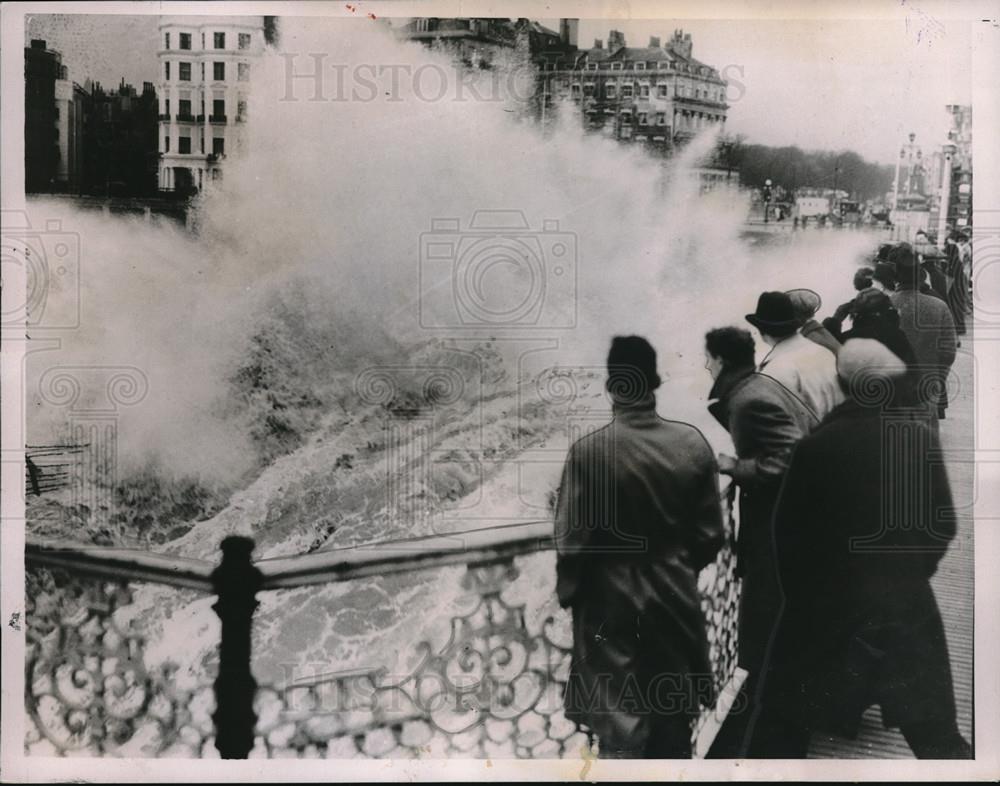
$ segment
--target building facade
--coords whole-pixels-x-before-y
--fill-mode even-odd
[[[184,196],[196,192],[221,175],[221,165],[226,157],[240,151],[246,143],[246,125],[251,75],[265,47],[265,18],[261,16],[227,17],[164,16],[160,18],[159,82],[159,190]]]
[[[646,143],[652,147],[667,150],[690,139],[703,129],[718,126],[723,128],[727,117],[726,84],[716,69],[695,59],[690,34],[675,30],[672,38],[662,45],[659,37],[651,37],[647,47],[628,47],[622,32],[611,30],[606,44],[598,39],[591,48],[583,50],[564,49],[538,53],[534,58],[539,67],[544,107],[560,100],[569,100],[579,105],[586,129],[602,132],[617,139]]]
[[[505,54],[513,50],[517,42],[516,26],[507,19],[495,18],[441,18],[421,17],[410,20],[396,31],[396,35],[403,40],[415,41],[432,48],[444,50],[458,62],[471,68],[490,68],[502,61]]]
[[[144,197],[155,196],[158,190],[158,101],[153,83],[145,82],[141,93],[123,80],[115,90],[107,91],[98,83],[93,86],[90,95],[90,109],[85,142],[85,192],[94,195]]]
[[[25,50],[25,188],[28,193],[78,191],[81,185],[83,164],[83,145],[88,99],[86,91],[70,79],[60,53],[47,48],[46,41],[35,38]]]

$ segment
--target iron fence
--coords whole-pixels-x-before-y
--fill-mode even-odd
[[[551,522],[542,521],[462,533],[462,537],[432,537],[251,562],[253,541],[239,537],[223,540],[221,564],[133,550],[85,547],[29,539],[27,549],[26,747],[29,753],[55,755],[224,757],[577,757],[594,743],[587,731],[564,717],[561,697],[569,673],[571,637],[568,615],[549,615],[536,623],[506,591],[522,580],[523,561],[554,548]],[[401,676],[381,667],[341,671],[258,685],[252,672],[251,631],[259,596],[305,587],[464,565],[461,583],[473,601],[450,621],[450,636],[443,647],[422,642],[410,660],[416,665]],[[176,664],[148,665],[142,621],[133,608],[134,592],[144,584],[171,588],[177,608],[213,594],[222,630],[217,651],[194,681],[177,679]],[[722,703],[704,708],[691,728],[697,754],[705,752],[743,675],[736,667],[739,588],[733,547],[736,519],[731,493],[724,494],[728,535],[725,547],[699,577],[715,682]]]

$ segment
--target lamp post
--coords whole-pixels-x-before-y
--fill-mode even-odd
[[[766,179],[763,189],[764,213],[764,224],[768,223],[769,219],[769,204],[771,200],[771,190],[772,182],[770,179]]]
[[[952,161],[957,149],[956,145],[950,140],[942,145],[943,161],[943,167],[939,205],[937,240],[939,246],[943,246],[947,223],[947,219],[950,197],[952,166]]]

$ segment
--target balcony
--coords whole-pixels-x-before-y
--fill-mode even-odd
[[[188,113],[178,113],[176,116],[176,120],[179,122],[195,122],[195,115]]]
[[[171,115],[168,113],[159,113],[158,116],[158,120],[162,122],[167,122],[171,119]]]
[[[213,114],[209,116],[209,120],[210,124],[217,125],[227,125],[227,116],[224,114]]]
[[[541,598],[538,611],[517,600],[534,585],[531,570],[555,547],[551,521],[536,521],[464,532],[461,538],[439,536],[252,561],[253,541],[239,536],[223,539],[221,564],[170,555],[29,539],[26,548],[26,747],[30,753],[45,755],[138,756],[247,757],[500,757],[577,759],[593,740],[588,730],[564,718],[561,697],[569,671],[572,634],[569,614],[559,609],[546,613],[555,599]],[[455,609],[444,644],[416,643],[404,673],[392,675],[381,661],[385,653],[371,652],[364,668],[256,680],[251,659],[267,660],[267,651],[247,649],[251,641],[266,648],[268,639],[251,637],[259,595],[271,606],[331,584],[349,584],[371,577],[453,569],[458,565],[464,601]],[[180,681],[176,664],[155,662],[146,651],[142,597],[152,591],[161,603],[190,609],[202,606],[199,597],[219,596],[213,608],[221,619],[218,658],[202,659],[195,673]],[[736,669],[738,585],[733,545],[736,526],[731,494],[725,493],[728,542],[699,578],[715,686],[730,701],[744,674]],[[703,707],[691,730],[697,754],[703,756],[726,714],[726,698],[717,707]]]

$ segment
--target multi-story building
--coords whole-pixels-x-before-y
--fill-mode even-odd
[[[30,193],[57,191],[76,191],[80,187],[83,162],[82,148],[88,97],[84,89],[69,79],[68,71],[59,52],[47,48],[46,41],[35,39],[24,49],[25,63],[25,190]]]
[[[222,161],[245,146],[248,97],[252,71],[264,49],[266,22],[263,16],[162,16],[159,25],[160,46],[159,55],[160,80],[159,97],[159,189],[186,195],[201,189],[206,183],[220,176]]]
[[[611,30],[606,47],[601,40],[596,40],[593,47],[573,53],[563,50],[543,53],[534,59],[539,64],[544,106],[550,106],[554,100],[569,99],[580,105],[586,128],[601,131],[618,139],[642,142],[666,149],[691,138],[702,129],[725,124],[727,114],[726,83],[715,68],[693,58],[691,36],[678,29],[664,46],[658,37],[651,37],[647,47],[628,47],[622,32]]]
[[[724,125],[727,116],[726,83],[715,68],[693,58],[691,34],[677,29],[664,46],[659,37],[651,37],[647,47],[628,47],[621,31],[611,30],[606,46],[598,39],[590,49],[578,48],[578,19],[561,19],[558,32],[529,20],[420,18],[411,21],[399,29],[399,37],[450,50],[464,65],[489,68],[509,50],[523,51],[537,69],[536,93],[525,109],[546,125],[556,116],[555,105],[562,100],[576,102],[585,127],[627,141],[644,142],[656,149],[669,152],[677,144],[688,140],[702,129]]]
[[[413,19],[396,30],[396,34],[400,39],[416,41],[432,48],[439,48],[449,53],[457,61],[469,67],[490,68],[499,61],[504,53],[515,48],[517,37],[515,26],[508,19],[494,18],[440,18],[422,17]]]
[[[156,195],[158,180],[158,103],[154,85],[145,81],[141,94],[123,79],[117,89],[106,92],[99,83],[94,85],[90,94],[90,112],[87,128],[84,178],[87,193],[108,196],[148,197]]]

